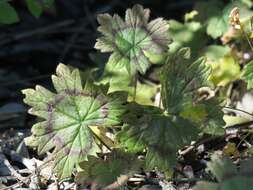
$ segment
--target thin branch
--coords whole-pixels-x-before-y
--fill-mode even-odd
[[[240,112],[244,113],[253,117],[253,114],[248,112],[247,111],[236,108],[233,108],[224,106],[223,109],[226,109],[231,110],[235,112]]]

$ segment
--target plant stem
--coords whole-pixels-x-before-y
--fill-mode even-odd
[[[252,52],[253,52],[253,46],[250,39],[249,38],[246,33],[242,24],[241,23],[240,21],[240,29],[247,41],[250,47]]]
[[[162,93],[160,89],[160,91],[159,104],[159,108],[161,108],[162,100]]]
[[[223,108],[225,109],[234,110],[232,111],[237,111],[238,113],[238,111],[249,115],[253,117],[253,114],[252,114],[248,112],[237,108],[233,108],[224,106]]]
[[[134,79],[134,90],[133,101],[135,101],[136,100],[137,90],[138,74],[139,73],[136,73]]]
[[[101,138],[99,136],[92,127],[89,127],[89,128],[92,133],[97,139],[97,140],[103,144],[108,150],[112,151],[111,147],[109,146],[111,145],[109,145]]]
[[[252,134],[252,133],[249,132],[245,135],[244,135],[236,147],[236,149],[238,149],[240,145],[241,145],[243,141],[246,141],[246,138]]]

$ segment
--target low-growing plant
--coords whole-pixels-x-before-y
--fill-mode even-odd
[[[225,134],[223,115],[223,100],[211,94],[202,93],[203,89],[212,88],[213,84],[210,78],[215,78],[212,68],[205,56],[198,57],[196,51],[192,57],[190,48],[184,46],[184,41],[176,48],[170,51],[171,38],[177,39],[177,35],[173,35],[173,28],[169,29],[169,22],[162,18],[149,21],[150,9],[144,9],[141,5],[136,5],[131,9],[127,9],[124,21],[119,15],[102,14],[98,16],[99,26],[97,30],[103,34],[97,41],[94,47],[102,52],[112,52],[106,64],[102,78],[96,80],[87,72],[83,72],[60,63],[56,70],[56,75],[51,76],[55,91],[52,92],[40,86],[30,89],[23,90],[25,97],[24,102],[32,107],[28,112],[40,118],[39,122],[32,127],[32,135],[25,140],[29,146],[36,147],[40,155],[52,150],[51,159],[53,163],[53,171],[59,179],[65,179],[75,174],[77,182],[84,182],[95,183],[100,187],[105,189],[113,186],[116,180],[122,186],[128,177],[139,171],[149,171],[156,169],[165,173],[166,177],[170,177],[177,163],[178,151],[193,142],[198,140],[206,134],[219,136]],[[160,64],[160,101],[156,106],[141,104],[137,98],[139,81],[153,64]],[[227,47],[210,46],[202,53],[209,58],[215,50],[219,50],[221,58],[228,52]],[[216,17],[207,21],[207,34],[215,38],[221,35],[224,31],[212,32],[213,22],[218,22]],[[252,63],[245,68],[242,78],[251,81]],[[190,30],[195,23],[187,23],[186,27]],[[180,28],[186,28],[180,24],[173,23]],[[222,184],[217,173],[214,169],[213,172]],[[216,188],[217,184],[211,184]],[[140,159],[139,155],[144,155]],[[122,175],[127,177],[122,179]]]

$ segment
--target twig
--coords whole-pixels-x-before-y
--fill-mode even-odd
[[[10,170],[12,176],[16,177],[17,179],[23,183],[27,183],[26,184],[28,183],[27,178],[20,175],[11,165],[7,159],[4,154],[0,153],[0,160],[3,160],[4,165]]]
[[[253,47],[252,43],[249,38],[244,29],[243,24],[242,26],[241,22],[239,22],[241,30],[241,31],[246,39],[250,47],[252,52],[253,52]]]
[[[246,111],[236,108],[226,107],[226,106],[222,108],[225,109],[226,109],[234,111],[236,113],[241,112],[251,116],[252,118],[253,116],[253,114],[250,113]]]
[[[23,83],[36,80],[41,79],[49,78],[51,75],[49,74],[45,74],[47,75],[41,75],[34,77],[28,78],[30,79],[25,79],[16,81],[6,82],[8,83],[3,83],[0,85],[1,87],[6,86],[15,85],[13,84]]]
[[[237,124],[230,126],[229,126],[225,128],[226,132],[226,135],[230,135],[234,133],[245,132],[244,130],[253,128],[253,121],[247,121],[249,122],[245,122],[243,123]]]
[[[32,169],[31,164],[31,160],[27,158],[25,158],[19,155],[19,154],[12,150],[11,151],[7,149],[4,149],[3,151],[6,155],[10,156],[11,160],[17,162],[21,163],[25,166],[30,170]],[[31,172],[32,171],[28,172],[31,173]]]
[[[126,183],[128,181],[129,177],[128,175],[122,175],[116,179],[118,180],[104,188],[106,190],[115,190],[120,188],[118,187],[120,187]]]
[[[89,21],[90,22],[92,27],[95,32],[96,30],[96,23],[94,21],[94,15],[92,15],[86,3],[85,2],[84,9],[85,13]]]
[[[6,40],[4,40],[0,42],[0,46],[1,46],[5,45],[14,41],[16,41],[30,37],[36,35],[40,34],[44,34],[53,30],[59,29],[59,28],[68,26],[74,23],[76,21],[72,20],[67,20],[63,21],[60,21],[62,22],[52,24],[47,26],[35,29],[31,31],[26,31],[21,33],[19,32],[10,37],[11,38],[6,37]]]
[[[84,31],[84,28],[88,25],[87,18],[84,18],[81,25],[77,31],[71,35],[71,37],[67,40],[66,45],[62,52],[62,53],[59,58],[58,62],[64,62],[64,59],[67,54],[73,45],[75,41],[76,41],[80,34],[83,29]]]
[[[136,73],[136,75],[134,77],[134,88],[133,101],[137,100],[136,99],[137,93],[137,89],[138,77],[138,73]]]
[[[173,182],[178,183],[192,183],[197,181],[201,181],[203,179],[197,178],[181,178],[179,179],[172,179]]]

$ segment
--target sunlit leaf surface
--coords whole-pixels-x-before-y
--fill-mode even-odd
[[[100,151],[96,137],[92,129],[93,126],[107,127],[116,125],[121,122],[121,116],[124,111],[124,107],[123,104],[126,98],[125,94],[117,93],[107,95],[105,91],[97,86],[87,85],[83,85],[78,69],[71,70],[67,66],[60,64],[57,68],[56,75],[52,75],[52,80],[57,93],[51,92],[40,86],[36,86],[35,90],[33,89],[27,89],[22,91],[26,95],[24,102],[32,107],[28,112],[42,119],[42,121],[35,124],[32,128],[32,135],[27,141],[29,145],[37,147],[39,154],[42,154],[54,148],[54,170],[60,179],[62,179],[70,176],[77,163],[86,160],[88,155],[96,155],[96,153]]]

